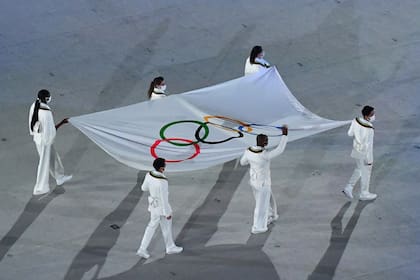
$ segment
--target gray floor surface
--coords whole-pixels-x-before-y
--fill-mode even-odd
[[[420,208],[419,204],[420,128],[420,2],[415,0],[390,1],[374,0],[220,1],[107,0],[39,1],[5,0],[0,2],[0,279],[292,279],[370,279],[375,280],[420,279]],[[241,76],[245,60],[252,46],[258,44],[265,48],[267,60],[275,64],[294,95],[311,111],[327,118],[345,120],[355,117],[365,103],[375,106],[377,113],[374,150],[375,159],[371,188],[380,197],[374,202],[347,201],[340,192],[355,167],[350,157],[351,141],[344,127],[290,143],[283,154],[272,162],[273,190],[279,206],[280,218],[266,234],[250,235],[253,203],[246,170],[231,162],[201,171],[169,174],[176,241],[186,249],[182,255],[165,256],[161,234],[157,234],[150,247],[152,258],[145,262],[136,257],[135,253],[148,220],[146,196],[138,189],[145,173],[125,167],[108,156],[71,125],[59,129],[56,144],[67,171],[75,176],[73,180],[44,197],[32,197],[38,157],[27,127],[28,110],[39,88],[49,88],[53,94],[53,108],[56,120],[144,101],[148,84],[154,76],[163,75],[172,94],[215,84]]]

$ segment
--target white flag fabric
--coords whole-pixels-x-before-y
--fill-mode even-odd
[[[240,157],[246,148],[256,144],[256,135],[263,133],[269,136],[269,148],[278,144],[282,125],[287,124],[289,128],[289,142],[298,139],[312,135],[350,123],[350,121],[334,121],[319,117],[303,107],[286,86],[275,67],[212,86],[156,100],[143,102],[124,107],[70,118],[69,121],[106,152],[120,162],[136,169],[149,170],[155,157],[164,157],[167,162],[166,171],[185,171],[207,168]]]

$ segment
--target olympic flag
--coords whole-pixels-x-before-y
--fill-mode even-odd
[[[167,171],[184,171],[207,168],[240,157],[247,146],[255,145],[257,133],[268,134],[270,147],[278,144],[282,125],[287,124],[289,128],[289,142],[344,125],[350,122],[329,120],[316,115],[305,108],[290,92],[275,67],[212,86],[156,100],[143,102],[124,107],[70,118],[69,121],[107,153],[124,164],[140,170],[149,170],[155,157],[164,157],[167,161]]]

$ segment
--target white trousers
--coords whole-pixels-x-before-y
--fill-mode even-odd
[[[53,145],[42,145],[35,142],[39,157],[39,162],[37,170],[37,177],[36,182],[33,193],[35,195],[43,194],[50,191],[49,184],[49,174],[51,174],[56,180],[64,176],[64,168],[62,164],[61,160]],[[53,166],[51,168],[50,162],[53,162]]]
[[[349,191],[353,191],[353,189],[356,183],[361,179],[361,195],[369,193],[369,187],[371,175],[372,167],[372,165],[366,165],[363,159],[355,159],[356,161],[356,167],[346,187]]]
[[[267,225],[268,227],[269,219],[274,220],[278,218],[277,210],[277,206],[275,200],[272,196],[271,186],[256,187],[252,186],[252,188],[255,200],[255,205],[253,221],[252,232],[264,232],[268,230]],[[270,197],[272,202],[270,206],[270,204]]]
[[[149,223],[145,231],[140,247],[140,249],[147,251],[147,249],[156,230],[159,225],[161,229],[165,245],[167,251],[175,246],[172,234],[172,217],[169,221],[165,216],[158,215],[151,212],[151,218]]]

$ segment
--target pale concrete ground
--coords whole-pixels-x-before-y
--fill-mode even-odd
[[[0,2],[0,150],[0,279],[293,279],[420,279],[420,254],[419,167],[420,159],[419,98],[420,74],[420,3],[416,1],[331,1],[113,1],[109,0],[39,1],[5,1]],[[367,103],[376,106],[375,162],[371,189],[380,195],[374,203],[347,203],[340,191],[352,173],[353,163],[349,155],[351,144],[344,127],[289,144],[285,153],[272,163],[273,187],[280,211],[280,218],[267,234],[253,236],[249,234],[253,203],[245,168],[234,169],[234,163],[190,173],[171,174],[171,200],[174,210],[174,232],[186,253],[164,258],[162,241],[159,232],[151,247],[152,259],[145,263],[134,256],[148,219],[146,200],[137,187],[143,175],[114,161],[70,125],[59,130],[56,145],[68,172],[74,175],[73,181],[41,200],[31,197],[38,159],[34,145],[27,131],[27,111],[38,89],[46,87],[53,92],[53,107],[56,119],[127,105],[144,100],[148,84],[155,75],[165,75],[170,93],[176,93],[218,83],[242,75],[244,61],[254,44],[263,44],[269,61],[276,65],[292,92],[308,108],[319,115],[338,120],[350,119]],[[113,223],[121,226],[116,231],[109,227]]]

